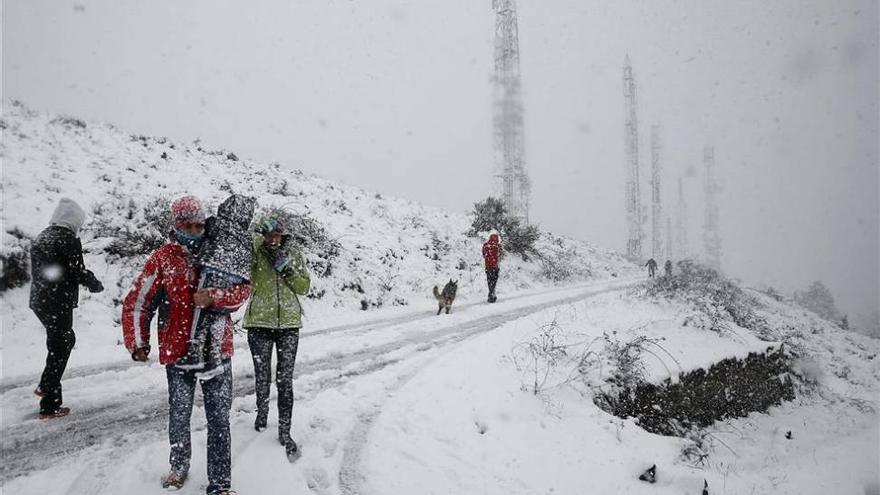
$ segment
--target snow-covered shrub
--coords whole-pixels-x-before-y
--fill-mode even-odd
[[[640,426],[650,432],[668,435],[680,435],[692,429],[705,427],[717,420],[733,417],[743,417],[752,412],[764,412],[770,407],[794,398],[794,384],[791,378],[791,356],[781,348],[760,353],[750,353],[745,359],[729,358],[716,363],[707,370],[700,368],[690,372],[679,374],[676,380],[668,378],[661,383],[640,382],[633,387],[615,387],[611,392],[597,394],[593,400],[598,406],[619,417],[625,418],[632,417],[637,419]]]
[[[29,256],[31,239],[19,229],[13,229],[6,232],[3,249],[0,253],[0,292],[25,285],[30,280],[29,267]]]
[[[592,273],[589,267],[582,262],[582,258],[577,251],[576,246],[566,244],[563,239],[545,233],[545,243],[540,250],[536,250],[534,256],[540,264],[542,276],[555,282],[562,282],[573,278],[578,279],[590,277]]]
[[[535,252],[535,244],[541,235],[539,229],[533,225],[524,225],[515,217],[509,215],[500,199],[488,197],[483,201],[474,203],[473,220],[470,228],[467,232],[468,236],[475,237],[495,229],[500,233],[505,252],[520,254],[524,260],[528,260],[530,255]]]
[[[102,249],[110,259],[129,259],[146,256],[166,243],[170,226],[170,199],[163,197],[156,197],[139,209],[132,199],[121,205],[116,201],[111,200],[97,205],[93,208],[93,213],[96,218],[111,218],[117,221],[103,222],[92,225],[90,229],[94,237],[106,237],[111,239]],[[117,210],[115,215],[111,214],[113,209]]]
[[[537,333],[530,341],[517,344],[512,351],[513,361],[518,371],[527,373],[532,377],[532,382],[529,388],[532,393],[536,395],[545,389],[551,376],[557,368],[568,356],[561,329],[555,320],[540,327]]]
[[[686,320],[686,324],[716,331],[723,331],[727,329],[726,321],[731,321],[739,326],[762,334],[766,332],[767,323],[757,312],[759,302],[735,284],[710,268],[687,260],[677,263],[678,271],[670,276],[661,276],[644,283],[639,290],[647,295],[682,299],[696,309],[697,313]]]
[[[841,322],[841,313],[836,306],[833,295],[828,287],[820,281],[815,281],[804,291],[799,291],[794,293],[794,301],[801,306],[815,313],[829,321],[837,322]]]

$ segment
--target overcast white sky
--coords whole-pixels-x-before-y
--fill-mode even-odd
[[[650,124],[663,125],[666,209],[673,212],[675,180],[685,174],[690,208],[690,237],[695,251],[700,247],[702,215],[702,146],[716,145],[724,269],[752,284],[767,283],[789,292],[819,278],[829,284],[845,312],[868,313],[878,306],[878,35],[880,23],[877,0],[843,1],[682,0],[663,1],[518,0],[527,162],[533,185],[532,218],[545,229],[620,249],[625,246],[621,66],[625,53],[631,56],[639,86],[643,177],[648,178]],[[108,121],[130,131],[190,141],[199,137],[208,148],[227,148],[244,157],[280,163],[348,183],[464,212],[491,191],[491,91],[493,27],[491,0],[292,0],[232,1],[108,0],[55,1],[3,0],[3,97],[20,99],[31,107]]]

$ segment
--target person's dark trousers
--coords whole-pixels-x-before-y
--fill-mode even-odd
[[[257,415],[265,418],[268,413],[271,376],[272,349],[274,344],[277,358],[276,383],[278,394],[279,436],[289,437],[294,398],[293,391],[293,374],[298,347],[299,329],[282,329],[248,328],[248,342],[254,362],[254,370],[256,386],[257,408]]]
[[[47,354],[45,366],[40,380],[39,387],[44,394],[40,402],[40,414],[46,414],[54,412],[61,407],[63,400],[62,393],[61,378],[66,368],[70,354],[75,344],[75,334],[72,327],[73,309],[65,309],[34,312],[46,330],[46,340]]]
[[[229,416],[232,401],[233,387],[232,365],[230,360],[224,360],[222,364],[225,371],[209,380],[201,381],[207,425],[207,466],[208,482],[207,493],[211,494],[231,488],[231,442]],[[191,420],[195,389],[197,380],[196,376],[197,370],[185,370],[169,364],[166,368],[169,397],[169,429],[170,455],[169,459],[172,471],[188,472],[191,458]]]
[[[499,271],[498,267],[493,269],[486,269],[486,274],[488,286],[489,293],[489,297],[492,298],[495,296],[495,290],[499,275]]]

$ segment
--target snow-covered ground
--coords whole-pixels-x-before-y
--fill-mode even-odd
[[[20,250],[43,228],[59,196],[74,196],[93,214],[83,233],[87,263],[109,287],[102,295],[83,294],[74,320],[78,339],[63,384],[71,415],[54,421],[36,421],[36,400],[32,394],[45,354],[43,329],[27,308],[27,286],[0,293],[3,332],[0,341],[0,491],[5,494],[148,494],[161,492],[158,479],[167,469],[167,394],[164,370],[156,363],[134,363],[119,342],[118,305],[144,255],[123,258],[107,255],[106,247],[129,226],[152,229],[144,214],[157,199],[193,192],[214,205],[231,190],[258,196],[262,206],[281,206],[314,219],[340,247],[332,256],[306,245],[306,256],[324,271],[313,274],[313,296],[304,301],[306,313],[295,374],[294,435],[304,455],[291,465],[274,436],[274,395],[269,431],[254,432],[253,366],[243,335],[235,335],[233,423],[233,487],[244,494],[574,494],[589,493],[700,494],[705,480],[711,494],[880,494],[878,447],[879,342],[841,330],[816,316],[754,292],[769,329],[759,335],[732,324],[720,333],[685,324],[695,309],[676,299],[651,299],[630,288],[644,279],[622,257],[579,241],[544,237],[538,247],[573,275],[565,280],[549,280],[541,260],[506,257],[498,304],[486,305],[478,239],[464,236],[468,217],[298,174],[159,139],[130,136],[112,127],[32,112],[14,105],[2,117],[3,254]],[[606,350],[641,338],[639,363],[644,379],[657,382],[718,361],[783,345],[797,354],[798,398],[761,414],[719,422],[689,439],[653,435],[596,407],[592,399],[616,370]],[[192,470],[182,494],[202,493],[206,484],[204,410],[195,407]],[[438,315],[429,288],[450,278],[460,279],[462,289],[450,315]],[[529,362],[529,343],[565,344],[567,354],[550,370]],[[637,475],[656,463],[657,484],[640,482]],[[699,463],[681,454],[697,442],[706,456]],[[571,356],[585,356],[580,366],[571,367]]]

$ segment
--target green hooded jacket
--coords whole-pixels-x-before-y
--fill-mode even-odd
[[[286,241],[282,243],[282,248],[286,249],[291,260],[290,267],[283,275],[274,268],[262,236],[255,235],[253,241],[253,256],[251,276],[252,295],[244,319],[244,328],[299,329],[302,325],[301,319],[302,309],[297,295],[306,295],[310,287],[310,277],[301,253]]]

